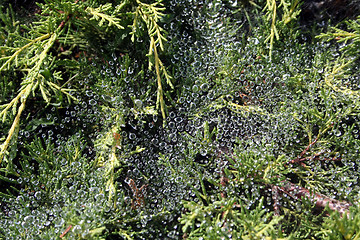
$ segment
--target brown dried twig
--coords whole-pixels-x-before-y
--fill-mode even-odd
[[[298,157],[288,162],[286,165],[289,165],[295,163],[301,163],[302,165],[301,160],[304,159],[303,157],[308,150],[318,141],[318,137],[316,137],[314,141],[309,144],[300,154]]]
[[[286,194],[292,198],[298,200],[302,198],[308,198],[311,202],[315,203],[315,208],[325,208],[327,205],[331,210],[339,212],[341,215],[345,213],[348,214],[349,208],[352,204],[345,201],[341,201],[331,198],[319,193],[313,192],[305,188],[299,186],[295,184],[289,182],[285,182],[285,183],[282,187],[276,186],[272,186],[273,191],[274,207],[275,214],[279,215],[279,207],[278,198],[281,192]]]
[[[69,227],[58,237],[62,238],[69,232],[72,227],[72,225],[67,226]]]
[[[318,141],[318,137],[304,149],[297,158],[291,160],[284,165],[298,164],[303,165],[301,166],[305,167],[304,161],[312,160],[329,161],[338,161],[342,159],[340,157],[326,158],[320,158],[320,155],[324,152],[317,153],[311,156],[305,157],[303,157],[308,150]]]
[[[134,210],[145,206],[145,195],[146,187],[148,186],[147,184],[142,186],[139,188],[138,189],[133,179],[130,179],[127,183],[130,187],[133,193],[133,195],[134,199],[132,199],[131,204],[131,208]]]

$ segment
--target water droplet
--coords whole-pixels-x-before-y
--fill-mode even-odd
[[[192,90],[194,92],[198,92],[199,91],[199,87],[197,85],[193,85]]]
[[[143,102],[141,100],[137,99],[135,99],[134,102],[135,107],[139,109],[143,107]]]
[[[93,99],[92,98],[89,102],[89,104],[93,106],[97,104],[97,101]]]
[[[134,133],[130,133],[129,135],[129,139],[132,140],[136,139],[136,135]]]

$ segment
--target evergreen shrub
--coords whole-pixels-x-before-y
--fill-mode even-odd
[[[344,11],[340,1],[327,1],[325,5],[295,0],[260,0],[256,1],[218,0],[119,0],[113,1],[91,0],[46,0],[42,1],[5,2],[0,9],[0,121],[0,239],[358,239],[360,235],[359,186],[360,113],[359,69],[360,18],[356,1],[342,3],[352,5],[352,11]]]

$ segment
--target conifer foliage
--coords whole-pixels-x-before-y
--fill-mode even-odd
[[[328,15],[338,1],[319,4],[290,0],[237,1],[233,0],[121,0],[113,1],[89,0],[46,0],[42,1],[8,1],[0,7],[0,198],[0,239],[358,239],[360,235],[360,216],[359,151],[360,147],[359,36],[360,23],[359,8],[336,13],[336,18]],[[316,22],[306,21],[311,6],[316,8]]]

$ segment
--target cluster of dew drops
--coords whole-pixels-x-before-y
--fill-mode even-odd
[[[99,95],[96,91],[89,89],[85,91],[85,96],[76,96],[83,101],[74,107],[59,111],[54,106],[44,120],[38,133],[48,141],[54,141],[59,152],[67,142],[62,132],[71,133],[71,123],[84,129],[83,133],[76,133],[79,137],[89,132],[88,137],[94,139],[99,138],[100,134],[88,130],[99,124],[101,133],[101,124],[109,124],[112,119],[102,112],[99,106],[103,102],[110,102],[112,107],[127,115],[127,122],[121,129],[121,144],[129,150],[135,150],[138,145],[145,150],[127,157],[123,160],[127,166],[125,176],[118,180],[117,187],[127,195],[129,206],[132,194],[125,179],[133,179],[139,188],[147,184],[145,213],[149,217],[143,217],[139,228],[146,228],[151,222],[151,218],[165,209],[176,214],[168,214],[162,221],[163,227],[169,223],[174,225],[166,237],[179,238],[180,228],[176,223],[181,212],[181,201],[186,200],[199,201],[192,189],[200,189],[199,172],[203,179],[219,182],[220,170],[227,161],[216,153],[230,153],[240,138],[248,141],[243,147],[244,151],[264,152],[262,142],[272,143],[272,149],[279,149],[279,152],[268,152],[280,156],[282,146],[296,144],[299,137],[293,130],[300,129],[299,123],[285,114],[274,117],[253,113],[244,114],[224,108],[217,109],[210,105],[220,97],[240,105],[246,102],[260,106],[271,113],[276,111],[277,103],[283,98],[292,98],[291,94],[284,91],[284,83],[291,76],[276,64],[256,64],[256,48],[242,45],[238,30],[244,19],[231,23],[232,27],[226,26],[226,21],[238,5],[237,1],[229,1],[227,5],[219,1],[210,1],[172,0],[168,10],[176,16],[162,27],[168,31],[168,49],[173,52],[169,62],[177,67],[173,73],[173,80],[180,94],[173,99],[177,107],[170,108],[164,126],[161,118],[156,115],[145,116],[141,119],[131,119],[131,114],[125,109],[131,107],[139,109],[155,105],[156,99],[141,100],[144,93],[155,90],[148,81],[143,82],[144,86],[131,85],[137,80],[136,75],[141,68],[140,64],[135,60],[126,68],[119,63],[121,57],[112,54],[112,60],[102,67],[101,74],[106,79],[99,87],[108,95]],[[100,189],[104,182],[100,180],[102,171],[85,176],[89,183],[86,187],[80,180],[69,180],[69,189],[61,188],[54,196],[53,202],[62,202],[62,206],[55,206],[41,210],[42,206],[34,206],[32,211],[23,213],[12,210],[9,215],[18,214],[26,217],[17,220],[20,227],[18,231],[23,232],[31,226],[38,226],[34,234],[38,234],[49,225],[55,225],[54,234],[59,234],[64,230],[66,217],[60,210],[67,207],[81,210],[81,216],[85,216],[76,227],[75,231],[82,232],[86,237],[87,229],[91,229],[90,219],[96,219],[96,212],[89,209],[106,209],[106,198]],[[229,193],[237,194],[250,208],[254,202],[246,197],[251,193],[255,199],[260,198],[261,186],[244,185],[242,193],[236,192],[238,188],[228,189]],[[290,47],[282,63],[298,68],[312,65],[311,60],[304,59],[300,65],[296,60],[305,55],[294,51]],[[21,204],[41,202],[41,189],[25,195],[30,199],[17,198],[16,203]],[[202,140],[205,122],[210,126],[210,130],[217,128],[216,138],[205,144]],[[219,77],[216,72],[222,70],[220,65],[232,70],[232,75]],[[97,75],[89,74],[81,84],[85,87],[92,82]],[[32,129],[25,129],[19,133],[23,142],[31,133]],[[233,52],[243,56],[236,62],[225,57]],[[94,157],[96,150],[91,146],[87,146],[86,157]],[[162,231],[153,227],[148,233],[161,238]],[[86,167],[83,162],[72,163],[79,171]],[[248,42],[255,46],[262,40],[249,38]],[[146,70],[145,77],[154,82],[151,72]],[[96,199],[89,206],[84,205],[88,198]],[[61,199],[70,198],[74,199],[72,203],[63,203]],[[265,203],[271,208],[271,196],[269,195]],[[120,77],[123,71],[128,71],[125,79]],[[13,225],[8,219],[2,226]],[[57,128],[50,128],[49,122],[55,123]],[[124,81],[123,87],[119,86],[119,81]],[[99,224],[105,219],[97,219]],[[58,172],[59,178],[64,173]],[[30,178],[21,181],[32,181]],[[126,99],[134,99],[131,103]],[[233,61],[230,66],[227,61]],[[221,191],[215,188],[214,192]],[[216,200],[215,195],[210,197]]]
[[[225,157],[215,157],[214,152],[230,152],[238,138],[245,138],[257,145],[264,139],[274,141],[279,146],[295,137],[289,133],[279,134],[279,129],[283,129],[287,125],[296,125],[284,116],[277,117],[283,121],[275,122],[269,117],[262,117],[256,114],[243,115],[224,108],[218,109],[212,108],[211,104],[221,96],[225,96],[227,100],[241,102],[240,95],[246,85],[247,97],[259,105],[259,96],[271,97],[263,101],[264,108],[273,108],[282,89],[278,90],[272,86],[274,82],[286,81],[275,75],[282,76],[276,69],[266,69],[262,66],[256,66],[257,74],[251,74],[251,67],[243,73],[241,68],[255,64],[255,58],[253,49],[242,48],[235,31],[230,35],[223,23],[230,11],[221,3],[197,2],[182,2],[172,1],[170,9],[180,11],[175,18],[164,26],[168,31],[169,48],[175,52],[169,61],[177,66],[173,75],[174,83],[181,86],[180,95],[173,99],[177,106],[169,110],[165,126],[162,125],[162,120],[156,115],[139,120],[129,121],[119,134],[122,136],[122,144],[129,149],[135,150],[137,146],[146,149],[141,152],[126,158],[125,162],[129,167],[126,174],[126,178],[133,179],[138,187],[146,185],[146,198],[147,204],[144,210],[149,216],[155,215],[165,209],[176,214],[169,214],[163,224],[176,221],[181,212],[181,201],[186,200],[199,201],[193,189],[200,189],[199,173],[207,180],[219,181],[220,168],[224,165]],[[226,64],[224,57],[230,52],[239,52],[244,55],[240,62],[230,66],[235,69],[233,77],[224,80],[220,83],[216,82],[218,67]],[[203,144],[199,136],[203,136],[205,121],[212,129],[217,128],[217,136],[211,143]],[[129,88],[125,91],[134,97],[133,106],[138,109],[150,105],[140,100],[142,92]],[[243,198],[250,208],[255,202],[246,199],[249,193],[260,199],[260,190],[249,185],[243,192]],[[120,66],[113,64],[104,71],[109,77],[115,77]],[[130,68],[130,73],[127,78],[134,76],[138,67],[135,62]],[[178,237],[180,227],[176,226],[171,234]],[[119,181],[119,187],[128,188],[126,180]],[[122,97],[120,105],[114,97],[114,105],[120,106],[125,103]],[[211,8],[216,14],[202,14]],[[235,22],[232,26],[238,26],[242,22]],[[150,223],[142,221],[143,227]],[[211,199],[216,200],[216,196],[212,195]],[[159,234],[153,228],[154,234]],[[194,32],[200,35],[195,37]],[[113,62],[118,61],[116,56]],[[195,162],[191,165],[188,161]],[[271,201],[265,204],[271,205]],[[254,148],[249,144],[249,148]]]

